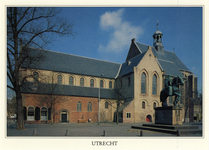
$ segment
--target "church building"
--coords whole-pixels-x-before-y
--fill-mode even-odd
[[[121,64],[95,59],[52,51],[32,48],[30,50],[32,55],[41,55],[43,59],[37,63],[28,65],[24,64],[22,67],[22,77],[29,77],[27,83],[22,89],[24,119],[28,123],[48,123],[52,122],[56,123],[67,122],[65,123],[96,122],[114,122],[118,121],[124,123],[154,122],[155,118],[155,113],[154,108],[162,106],[160,99],[160,93],[164,86],[164,80],[169,74],[172,78],[180,75],[184,80],[184,85],[180,87],[181,98],[178,104],[184,109],[184,105],[188,97],[195,99],[197,96],[194,91],[197,91],[197,78],[182,62],[175,53],[164,49],[162,39],[163,35],[162,32],[157,30],[153,35],[153,47],[136,42],[134,38],[131,41],[129,50],[125,62]],[[193,121],[193,111],[191,107],[187,116],[185,117],[187,121]],[[173,98],[169,97],[167,100],[168,105],[173,105]]]

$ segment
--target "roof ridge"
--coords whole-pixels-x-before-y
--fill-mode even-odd
[[[112,63],[120,65],[121,63],[112,62],[104,60],[93,58],[88,57],[84,56],[80,56],[78,55],[72,54],[61,52],[50,50],[43,49],[31,47],[31,48],[36,49],[47,51],[55,53],[59,53],[65,55],[69,55],[77,57],[84,58],[88,59],[101,61],[105,62]]]

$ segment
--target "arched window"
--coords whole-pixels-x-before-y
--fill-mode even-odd
[[[69,78],[69,85],[74,85],[74,81],[73,83],[74,79],[71,75]]]
[[[90,81],[90,87],[94,87],[94,80],[92,78]]]
[[[112,81],[109,81],[109,88],[112,88]]]
[[[39,75],[37,72],[34,72],[33,75],[34,81],[38,81]]]
[[[84,86],[84,78],[80,78],[80,86]]]
[[[35,119],[34,116],[34,107],[28,107],[28,115],[27,120],[34,120]]]
[[[108,109],[108,102],[105,102],[105,109]]]
[[[153,109],[156,108],[156,102],[154,102],[153,105]]]
[[[152,94],[155,95],[157,94],[157,78],[156,74],[154,74],[152,80],[153,78],[152,83]]]
[[[77,104],[77,111],[82,111],[82,103],[79,101]]]
[[[62,76],[60,75],[59,74],[57,78],[58,84],[62,84]]]
[[[142,109],[145,109],[145,102],[143,100],[142,105]]]
[[[47,120],[47,108],[46,107],[42,107],[41,110],[41,120]]]
[[[90,101],[88,104],[88,111],[92,111],[92,103]]]
[[[141,75],[141,94],[146,94],[146,74],[143,72]]]
[[[103,80],[100,80],[100,86],[102,89],[104,85],[103,84]]]

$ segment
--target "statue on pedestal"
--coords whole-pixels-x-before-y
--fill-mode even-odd
[[[179,102],[181,96],[179,88],[179,86],[184,84],[184,83],[183,79],[179,76],[174,77],[172,80],[171,75],[168,75],[165,79],[165,88],[161,91],[160,96],[160,101],[162,102],[162,106],[165,107],[167,107],[167,102],[166,100],[168,96],[175,96],[175,101],[173,102],[174,106],[178,106],[178,102]]]

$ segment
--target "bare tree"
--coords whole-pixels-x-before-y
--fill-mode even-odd
[[[57,81],[56,83],[56,76],[52,71],[52,74],[50,76],[46,77],[44,77],[44,80],[38,84],[38,88],[44,92],[44,96],[40,97],[42,99],[38,102],[40,102],[40,105],[45,104],[51,108],[49,111],[50,116],[51,120],[51,123],[54,123],[55,113],[55,105],[58,103],[63,102],[67,99],[63,98],[62,99],[58,96],[63,93],[63,89],[61,85],[58,85]],[[46,75],[42,75],[44,76]]]
[[[126,81],[121,79],[123,78],[119,79],[118,79],[116,83],[116,85],[114,91],[114,96],[113,94],[115,101],[109,101],[108,105],[109,104],[112,107],[116,109],[116,122],[118,125],[119,121],[119,112],[120,114],[119,109],[122,104],[123,105],[126,100],[126,97],[122,95],[126,95],[127,93],[127,89],[129,85],[128,84],[130,83],[124,82],[123,83],[122,85],[122,81],[124,81]],[[113,104],[117,103],[116,104],[116,105]]]
[[[41,48],[41,50],[44,46],[52,41],[52,35],[55,34],[60,36],[65,35],[74,35],[74,32],[72,30],[74,23],[69,21],[65,19],[59,18],[59,14],[61,13],[61,10],[57,8],[50,8],[38,7],[40,8],[32,7],[8,7],[7,10],[7,77],[9,81],[7,87],[15,92],[17,105],[17,129],[24,129],[23,109],[22,102],[21,88],[24,84],[28,77],[28,76],[21,77],[21,66],[25,63],[27,63],[27,66],[30,67],[30,65],[40,61],[44,59],[43,54],[39,54],[34,56],[30,53],[30,47]]]

